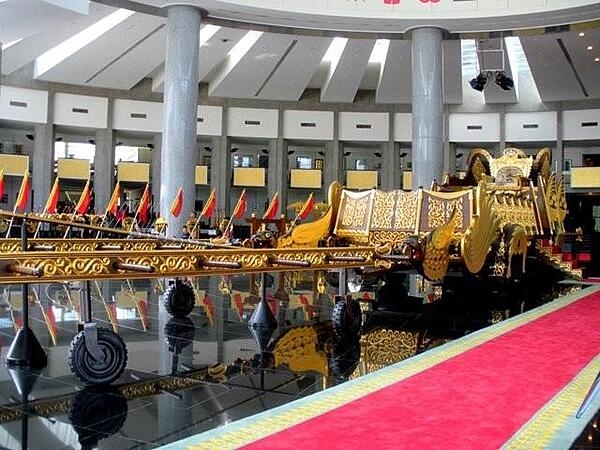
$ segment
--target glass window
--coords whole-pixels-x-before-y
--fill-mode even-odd
[[[55,159],[63,158],[86,159],[93,163],[95,152],[95,145],[87,143],[69,142],[62,142],[55,142]]]
[[[312,169],[313,167],[313,162],[312,158],[308,157],[300,156],[296,158],[297,169]]]
[[[126,162],[139,162],[139,148],[136,146],[131,146],[119,145],[115,147],[115,162],[117,163],[121,161]]]
[[[233,166],[236,167],[248,168],[252,167],[253,161],[253,157],[250,155],[234,155],[233,158]]]
[[[361,159],[357,158],[355,161],[355,170],[368,170],[368,160],[366,159]]]

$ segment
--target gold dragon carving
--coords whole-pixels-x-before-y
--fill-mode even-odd
[[[423,270],[426,277],[433,281],[439,280],[445,276],[448,266],[450,258],[449,249],[452,239],[454,235],[454,231],[457,226],[458,214],[456,208],[447,223],[435,229],[427,235],[426,240],[423,264]]]
[[[493,207],[493,198],[487,193],[484,182],[480,182],[477,195],[478,203],[478,215],[470,226],[460,242],[460,250],[466,267],[472,273],[478,273],[482,268],[484,264],[488,253],[492,244],[497,238],[500,227],[500,218]]]

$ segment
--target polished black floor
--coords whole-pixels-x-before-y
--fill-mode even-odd
[[[110,328],[107,305],[116,300],[119,331],[127,346],[128,362],[125,372],[109,387],[88,387],[69,370],[67,358],[70,343],[77,331],[78,286],[67,286],[71,297],[57,293],[66,291],[62,285],[39,285],[31,287],[38,295],[30,297],[30,326],[47,354],[48,365],[40,371],[3,367],[0,371],[0,449],[75,449],[151,449],[286,403],[365,373],[370,366],[359,360],[361,355],[357,340],[336,334],[331,322],[333,303],[330,296],[313,293],[313,276],[301,277],[296,274],[288,287],[294,294],[289,303],[276,302],[276,328],[248,326],[256,300],[245,298],[242,309],[233,299],[236,294],[248,292],[251,280],[247,277],[199,279],[196,283],[202,297],[188,318],[172,318],[161,304],[161,288],[154,282],[110,282],[99,286],[104,295],[92,297],[94,318],[101,326]],[[518,302],[496,287],[489,286],[490,307],[472,308],[476,298],[461,303],[461,299],[481,296],[480,287],[464,290],[462,280],[437,289],[432,298],[407,297],[401,307],[383,301],[375,312],[368,297],[375,297],[379,281],[363,283],[363,291],[354,294],[368,313],[363,333],[382,328],[428,331],[428,344],[415,349],[415,353],[540,304],[579,287],[562,282],[558,276],[544,289],[519,289]],[[13,286],[4,291],[0,301],[0,341],[3,362],[15,333],[13,323],[19,320],[21,286]],[[592,423],[573,448],[588,448],[600,441],[596,427]],[[44,319],[43,307],[47,317],[51,307],[58,332],[55,346]],[[147,304],[143,309],[133,300],[132,291],[141,293]],[[141,317],[146,311],[148,318],[145,331]]]

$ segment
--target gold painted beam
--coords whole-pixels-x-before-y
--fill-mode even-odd
[[[232,274],[289,271],[291,266],[282,262],[297,261],[297,266],[306,266],[313,270],[374,266],[382,254],[375,247],[328,247],[293,249],[252,249],[236,247],[232,249],[176,249],[112,250],[100,251],[80,250],[58,251],[34,251],[6,253],[0,253],[0,284],[31,283],[72,280],[141,279],[171,277],[191,277]],[[14,268],[28,268],[17,272]]]

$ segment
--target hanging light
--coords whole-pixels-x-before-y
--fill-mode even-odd
[[[498,72],[495,79],[495,83],[502,89],[507,91],[513,88],[514,86],[514,81],[510,78],[506,76],[504,72]]]
[[[487,82],[487,78],[483,72],[480,72],[478,76],[477,77],[470,80],[469,83],[473,89],[482,92]]]

